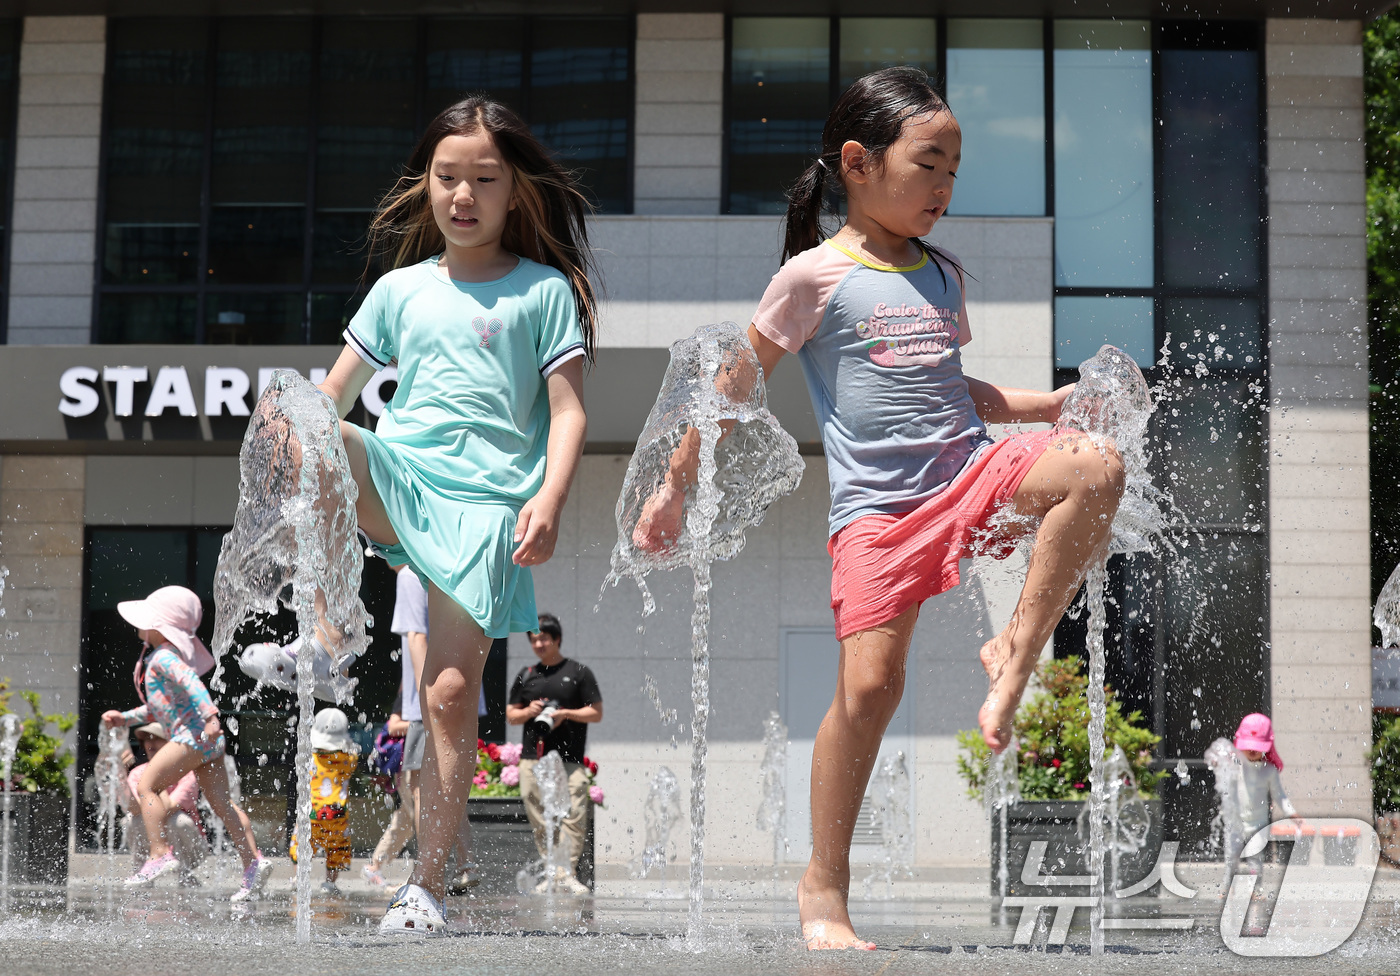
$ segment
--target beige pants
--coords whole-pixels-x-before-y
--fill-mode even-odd
[[[393,812],[390,822],[375,849],[371,861],[374,866],[381,867],[388,861],[394,860],[415,835],[418,816],[416,795],[418,770],[402,770],[398,775],[398,791],[401,804]],[[465,870],[464,865],[472,861],[472,835],[469,817],[464,813],[459,831],[457,851],[459,869]]]
[[[561,823],[559,835],[555,837],[555,845],[564,840],[568,841],[571,870],[576,874],[577,864],[585,843],[591,806],[586,769],[581,764],[564,763],[570,795],[570,811]],[[545,857],[547,851],[546,824],[539,786],[533,770],[538,760],[522,759],[519,764],[521,793],[528,818],[534,830],[534,838],[541,857]]]

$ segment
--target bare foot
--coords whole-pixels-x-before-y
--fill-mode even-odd
[[[809,886],[805,877],[798,885],[798,904],[804,941],[808,950],[875,949],[875,944],[859,938],[855,933],[847,911],[846,899],[840,889]]]
[[[1003,638],[999,635],[983,645],[979,653],[982,664],[989,677],[989,690],[987,698],[979,711],[979,726],[985,741],[994,753],[999,753],[1007,747],[1012,736],[1014,715],[1020,698],[1019,691],[1013,691],[1007,668],[1011,650],[1003,645]]]

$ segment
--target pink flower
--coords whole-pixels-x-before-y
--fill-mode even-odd
[[[604,804],[604,791],[600,786],[592,785],[589,789],[589,794],[593,803],[603,807]]]
[[[474,786],[486,786],[489,782],[489,775],[483,770],[478,770],[473,779]]]
[[[519,767],[511,764],[503,767],[500,773],[500,782],[507,787],[514,787],[519,785],[520,779]]]
[[[507,743],[500,746],[499,753],[499,761],[508,766],[515,766],[519,763],[522,753],[522,745],[519,743]]]

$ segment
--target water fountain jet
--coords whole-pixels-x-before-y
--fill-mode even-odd
[[[767,409],[762,368],[744,329],[728,322],[700,327],[695,334],[672,345],[663,384],[630,461],[616,509],[618,538],[606,587],[627,575],[642,589],[645,615],[655,611],[655,602],[643,580],[652,571],[689,567],[693,577],[692,672],[691,852],[688,939],[698,943],[702,931],[706,772],[710,658],[708,639],[712,562],[733,557],[743,549],[745,529],[760,523],[770,505],[797,487],[804,467],[795,443]],[[699,472],[685,499],[685,531],[660,552],[639,548],[633,535],[645,505],[664,484],[683,437],[693,428],[699,435]]]
[[[319,627],[335,647],[338,702],[348,702],[354,684],[343,675],[348,663],[367,649],[369,619],[359,595],[364,550],[356,534],[355,504],[358,493],[339,432],[339,419],[332,401],[293,370],[277,370],[255,407],[241,448],[239,500],[232,530],[224,537],[213,584],[217,611],[213,647],[218,665],[210,685],[221,691],[224,660],[240,627],[249,620],[276,613],[280,605],[295,612],[303,645],[314,641]],[[310,813],[311,729],[317,680],[315,654],[297,655],[297,839],[301,850],[310,850]],[[310,856],[298,862],[296,878],[297,941],[310,942]]]

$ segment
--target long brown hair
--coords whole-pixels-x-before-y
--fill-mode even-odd
[[[507,251],[562,271],[571,286],[589,360],[594,359],[598,324],[597,297],[590,278],[597,276],[587,238],[586,217],[592,208],[573,174],[562,166],[516,113],[499,102],[475,94],[443,110],[427,126],[396,185],[382,198],[369,226],[366,279],[377,265],[396,268],[420,262],[442,251],[445,242],[432,214],[428,183],[429,170],[438,144],[449,136],[488,132],[512,171],[515,206],[508,214],[501,244]]]
[[[839,97],[823,128],[821,152],[790,189],[782,262],[817,245],[827,237],[820,223],[824,212],[839,216],[827,207],[829,191],[845,192],[841,176],[841,147],[848,141],[857,141],[866,149],[866,158],[877,165],[899,138],[906,122],[915,117],[951,111],[923,70],[906,66],[882,69],[859,78]],[[916,245],[927,252],[951,260],[947,254],[919,239],[913,239]]]

